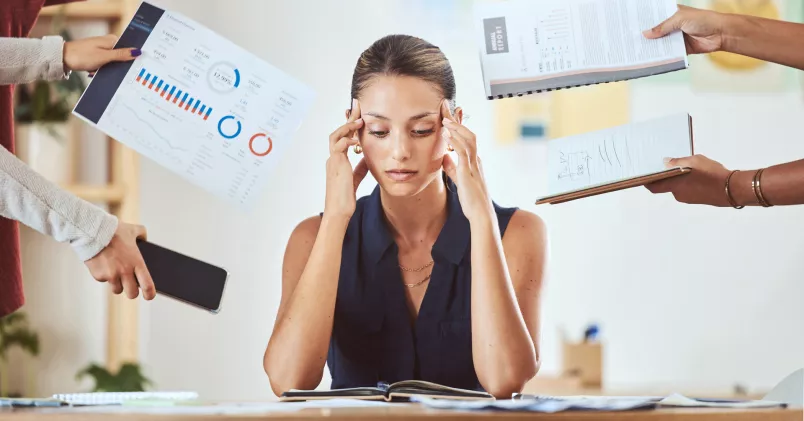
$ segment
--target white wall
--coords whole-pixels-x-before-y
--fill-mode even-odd
[[[145,311],[144,352],[148,369],[162,388],[191,388],[215,398],[272,398],[260,364],[279,300],[282,250],[296,222],[323,209],[326,136],[341,123],[353,67],[360,52],[377,38],[396,31],[421,36],[441,46],[453,64],[458,82],[459,101],[471,118],[466,123],[478,136],[495,200],[539,212],[549,225],[551,248],[550,277],[544,297],[544,372],[558,370],[558,327],[578,333],[587,321],[600,321],[607,346],[605,368],[607,384],[613,387],[644,386],[725,390],[737,381],[756,389],[768,388],[793,369],[804,366],[804,283],[803,236],[797,234],[804,212],[803,208],[746,209],[741,211],[677,205],[670,197],[653,197],[645,190],[633,190],[558,206],[534,208],[531,204],[543,190],[543,144],[504,148],[494,145],[490,103],[484,100],[476,52],[466,30],[471,27],[468,7],[456,16],[420,2],[391,2],[253,1],[238,8],[211,5],[203,10],[193,7],[194,2],[176,0],[163,3],[185,13],[314,87],[319,94],[315,106],[296,138],[294,147],[274,176],[276,183],[263,191],[261,203],[252,214],[243,214],[146,160],[142,170],[143,222],[147,224],[153,240],[233,269],[222,313],[214,317],[162,299]],[[699,95],[684,87],[640,85],[632,93],[633,118],[638,120],[681,110],[695,115],[696,149],[738,168],[751,168],[804,157],[804,94],[767,96]],[[374,183],[360,189],[368,193]]]
[[[503,148],[493,143],[492,106],[484,98],[476,51],[469,35],[469,8],[455,15],[437,7],[451,2],[329,1],[310,0],[278,1],[203,2],[184,0],[162,0],[157,3],[184,13],[312,86],[319,93],[314,107],[295,138],[294,145],[274,175],[275,183],[264,190],[254,211],[245,214],[144,158],[142,168],[142,222],[148,227],[150,240],[229,268],[232,274],[221,314],[213,316],[163,298],[142,307],[142,352],[146,373],[163,389],[193,389],[212,399],[264,399],[273,398],[260,363],[279,301],[282,252],[295,223],[323,209],[327,135],[342,123],[353,67],[360,52],[376,39],[393,31],[421,36],[442,47],[454,66],[460,102],[470,116],[466,123],[478,136],[494,200],[537,212],[548,222],[551,247],[550,274],[543,301],[543,373],[555,373],[559,367],[558,328],[563,327],[577,334],[588,321],[600,321],[607,346],[605,368],[607,385],[614,387],[646,386],[701,390],[729,388],[736,381],[757,389],[768,388],[789,372],[804,365],[804,292],[801,225],[804,208],[787,208],[731,210],[677,205],[670,197],[653,197],[642,188],[551,207],[535,207],[530,204],[543,192],[544,144],[532,144]],[[642,84],[633,88],[632,117],[638,120],[677,111],[688,111],[695,117],[696,149],[736,168],[751,168],[804,157],[804,94],[738,96],[695,93],[685,87]],[[100,311],[89,309],[73,321],[101,330]],[[375,183],[365,181],[359,193],[368,193]],[[89,345],[99,357],[103,352],[94,341]],[[69,318],[69,308],[59,313]]]

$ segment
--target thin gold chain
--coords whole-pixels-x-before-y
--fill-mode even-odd
[[[405,267],[399,263],[399,267],[404,271],[413,272],[419,272],[433,265],[435,261],[431,261],[425,265],[415,269]]]
[[[432,274],[428,274],[424,279],[416,283],[410,284],[404,284],[405,286],[409,288],[413,288],[418,286],[422,284],[430,279]]]

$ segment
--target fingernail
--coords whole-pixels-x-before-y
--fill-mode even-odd
[[[356,99],[352,99],[352,109],[354,109],[355,108],[357,103]]]
[[[446,118],[445,117],[442,121],[442,123],[446,125],[453,124],[452,121]]]
[[[363,119],[361,118],[359,118],[355,120],[355,123],[363,123]]]
[[[665,165],[669,165],[672,159],[667,157],[663,159],[663,161]]]
[[[141,55],[142,53],[141,49],[135,49],[131,51],[131,54],[133,57],[137,57]]]

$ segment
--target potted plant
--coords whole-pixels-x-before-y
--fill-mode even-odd
[[[8,354],[10,349],[16,346],[25,352],[34,357],[39,355],[39,339],[38,334],[29,327],[27,318],[25,314],[18,312],[4,317],[0,319],[0,396],[21,396],[25,391],[19,391],[13,394],[9,391],[10,375],[8,361]]]
[[[53,82],[39,81],[29,84],[18,85],[15,92],[15,119],[17,156],[35,170],[51,181],[62,184],[72,181],[72,152],[69,124],[69,119],[73,107],[85,88],[85,84],[78,74],[74,73],[68,79]],[[63,30],[61,34],[65,41],[70,39],[69,34]]]
[[[91,364],[79,372],[75,377],[79,380],[87,376],[93,379],[95,384],[92,392],[136,392],[145,391],[146,387],[151,386],[152,382],[142,374],[140,366],[135,363],[125,363],[120,368],[117,373],[112,373],[102,366],[95,364]]]

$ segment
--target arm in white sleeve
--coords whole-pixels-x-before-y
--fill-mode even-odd
[[[18,221],[61,242],[69,243],[82,261],[90,260],[108,245],[117,229],[118,221],[116,217],[58,187],[37,173],[4,148],[0,146],[0,215],[7,218]]]
[[[18,38],[0,37],[0,85],[4,85],[28,83],[38,80],[49,80],[47,81],[66,79],[70,73],[65,71],[63,59],[64,47],[64,40],[58,36],[47,36],[41,39]]]

